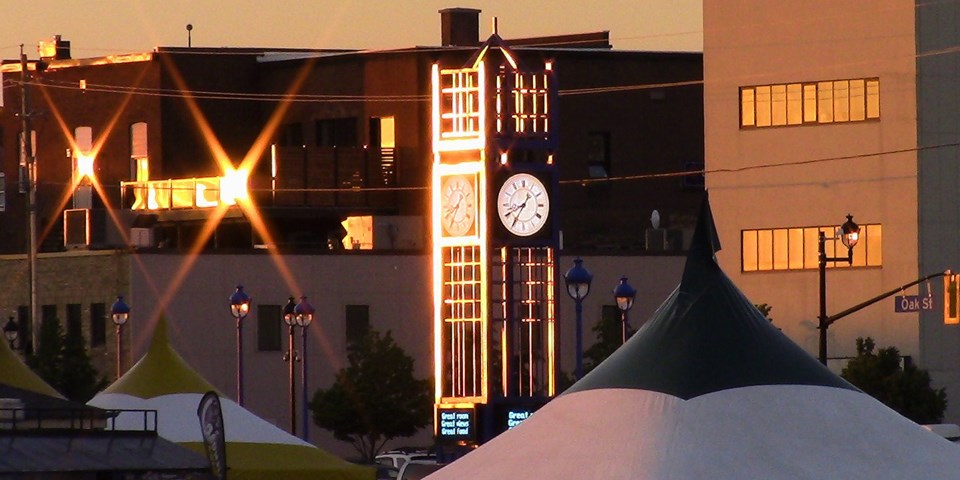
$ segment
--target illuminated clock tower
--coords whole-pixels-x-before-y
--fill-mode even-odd
[[[472,446],[483,442],[518,423],[555,394],[556,382],[555,272],[558,231],[557,212],[557,176],[553,153],[556,147],[556,82],[550,61],[535,66],[525,65],[494,33],[466,65],[449,68],[434,63],[432,70],[432,136],[433,140],[432,209],[436,439],[440,445]]]

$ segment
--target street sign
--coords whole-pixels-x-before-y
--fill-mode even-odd
[[[894,296],[895,302],[895,313],[904,313],[917,312],[923,310],[933,310],[934,306],[933,298],[929,296],[920,297],[919,295]]]

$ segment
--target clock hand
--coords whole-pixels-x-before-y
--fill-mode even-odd
[[[528,198],[521,203],[517,209],[516,214],[512,223],[511,226],[515,226],[519,219],[520,215],[527,204],[529,200],[529,195],[528,193]]]

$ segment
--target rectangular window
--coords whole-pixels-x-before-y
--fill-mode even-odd
[[[106,307],[104,303],[94,303],[90,305],[90,347],[99,347],[106,344],[107,318],[106,311]]]
[[[741,88],[741,126],[756,126],[755,113],[755,88]]]
[[[38,336],[42,332],[43,324],[47,322],[54,322],[60,323],[57,313],[57,305],[41,305],[41,320],[40,331],[38,331]]]
[[[861,241],[865,241],[865,247],[866,255],[863,255],[868,265],[882,265],[882,225],[878,224],[866,225],[860,230],[867,232]],[[860,248],[859,242],[856,248]]]
[[[827,257],[846,258],[848,250],[834,234],[838,228],[836,225],[825,227],[806,227],[783,229],[767,229],[745,230],[741,232],[742,272],[785,270],[801,270],[818,269],[819,232],[823,231],[825,236],[824,249]],[[827,268],[874,267],[882,266],[882,228],[880,224],[861,225],[859,241],[854,250],[853,265],[843,261],[827,262]]]
[[[82,336],[82,321],[81,304],[67,304],[66,312],[67,318],[66,330],[65,332],[67,336]]]
[[[610,152],[610,136],[609,132],[589,132],[587,147],[588,173],[590,178],[609,178],[611,165]]]
[[[18,342],[25,354],[32,354],[33,352],[32,344],[33,330],[31,323],[30,312],[29,306],[24,306],[22,305],[17,307],[17,321],[19,326],[20,334]]]
[[[371,147],[380,153],[380,164],[381,186],[388,187],[395,186],[397,174],[396,169],[396,145],[395,118],[391,116],[387,117],[374,117],[370,119],[369,126],[370,130],[369,135]]]
[[[315,125],[316,145],[320,147],[354,147],[358,146],[358,122],[356,117],[325,119],[317,120]]]
[[[833,122],[833,82],[819,82],[817,85],[818,107],[818,123],[829,123]]]
[[[792,125],[803,124],[803,109],[802,84],[790,84],[786,86],[787,106],[787,124]]]
[[[345,333],[347,345],[355,344],[361,341],[366,336],[370,329],[369,312],[369,305],[346,305],[345,313],[346,313]]]
[[[818,118],[817,107],[817,92],[816,85],[811,83],[812,84],[803,84],[803,109],[804,107],[803,120],[804,123],[816,123]]]
[[[834,122],[845,122],[850,120],[849,111],[849,82],[845,80],[840,81],[835,81],[833,86],[834,106]]]
[[[880,94],[879,79],[871,79],[866,81],[866,96],[867,100],[866,107],[866,115],[868,119],[872,119],[879,118],[880,114],[880,101],[879,96]]]
[[[803,228],[791,228],[788,232],[788,269],[802,269],[804,264],[804,243]]]
[[[773,270],[784,270],[788,269],[789,261],[789,254],[788,229],[775,229],[773,232]]]
[[[761,127],[771,126],[771,86],[760,86],[756,88],[756,126]]]
[[[284,147],[302,147],[304,143],[303,126],[299,123],[292,123],[281,126],[278,131],[277,145]]]
[[[139,182],[149,181],[148,141],[147,134],[147,123],[143,122],[139,122],[130,125],[130,154],[131,162],[130,166],[131,170],[130,174],[132,179]]]
[[[261,304],[257,306],[257,325],[258,351],[280,351],[283,328],[282,311],[281,306],[277,305],[263,305]]]
[[[747,230],[742,232],[742,269],[744,272],[749,271],[754,271],[758,270],[757,240],[758,236],[756,230]]]
[[[773,267],[773,241],[772,230],[761,230],[757,232],[758,234],[758,243],[757,247],[758,255],[758,270],[771,270]]]
[[[849,84],[850,110],[850,121],[862,121],[866,119],[866,107],[865,86],[865,82],[862,78],[858,80],[851,80]]]
[[[772,111],[771,118],[771,124],[775,126],[782,126],[787,124],[787,100],[786,85],[773,85],[771,88],[771,107]]]

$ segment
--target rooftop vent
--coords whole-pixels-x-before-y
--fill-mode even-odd
[[[481,10],[468,8],[449,8],[439,10],[441,17],[441,46],[469,46],[474,47],[479,45],[479,17]]]

